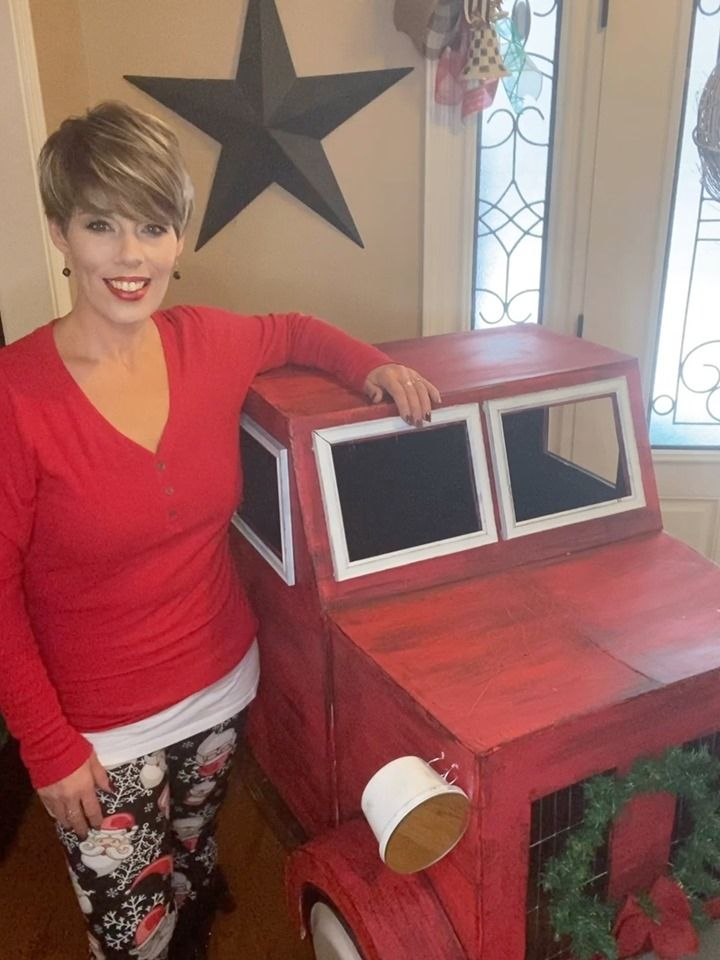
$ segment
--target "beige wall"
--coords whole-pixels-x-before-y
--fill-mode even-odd
[[[49,132],[54,130],[67,115],[80,112],[86,107],[89,97],[88,77],[82,35],[80,12],[77,0],[30,0],[29,4],[31,12],[46,121]]]
[[[31,0],[46,111],[50,128],[83,103],[118,97],[166,118],[178,134],[196,187],[198,210],[190,229],[182,266],[183,278],[171,289],[172,301],[205,302],[245,312],[301,310],[324,316],[355,335],[374,341],[418,335],[420,328],[424,79],[422,62],[407,38],[393,29],[391,0],[276,0],[296,68],[300,75],[412,66],[416,70],[333,132],[324,141],[326,152],[365,244],[364,251],[275,185],[267,190],[198,252],[192,252],[212,181],[218,146],[208,137],[123,80],[123,74],[227,78],[234,77],[246,7],[245,0],[47,0]]]

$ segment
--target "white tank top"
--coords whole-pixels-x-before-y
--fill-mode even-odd
[[[255,698],[260,674],[258,646],[256,640],[238,665],[218,681],[157,714],[129,724],[99,732],[86,732],[82,735],[91,743],[102,765],[106,768],[123,764],[191,737],[228,719],[246,707]]]

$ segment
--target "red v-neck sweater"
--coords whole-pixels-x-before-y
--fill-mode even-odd
[[[148,717],[219,679],[238,663],[250,645],[257,625],[230,558],[227,529],[239,498],[238,419],[249,385],[258,372],[290,363],[320,368],[360,390],[369,371],[389,358],[312,317],[292,315],[242,317],[211,308],[179,307],[155,314],[169,374],[171,412],[156,455],[119,433],[91,404],[67,371],[56,349],[50,323],[0,351],[0,709],[16,738],[36,788],[66,777],[89,757],[90,745],[78,732],[104,730]]]

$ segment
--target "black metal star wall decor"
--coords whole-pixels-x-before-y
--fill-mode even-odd
[[[235,80],[166,78],[128,75],[124,78],[218,141],[222,148],[196,246],[198,250],[272,183],[277,183],[362,247],[363,243],[325,153],[322,139],[412,70],[403,68],[321,76],[297,77],[274,0],[249,0],[237,72]]]

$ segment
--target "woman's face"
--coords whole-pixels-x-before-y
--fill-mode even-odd
[[[119,214],[101,215],[75,210],[64,233],[56,223],[50,223],[51,237],[66,259],[77,285],[77,298],[74,310],[87,318],[125,325],[145,320],[158,308],[165,294],[171,273],[183,247],[183,238],[178,238],[171,225],[130,219]]]

